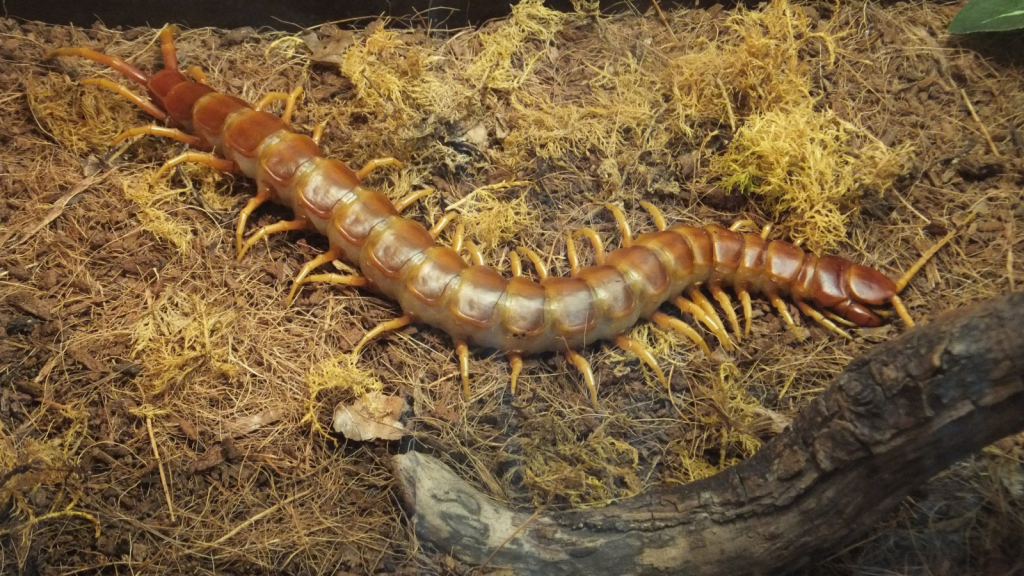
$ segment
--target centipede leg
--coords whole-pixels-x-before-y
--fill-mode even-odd
[[[299,98],[301,98],[303,91],[302,87],[296,87],[291,93],[275,92],[269,92],[254,106],[258,110],[263,111],[273,103],[282,100],[286,101],[285,108],[280,117],[285,123],[290,122],[290,119],[294,112],[295,106]]]
[[[466,248],[470,256],[470,260],[472,264],[481,266],[485,265],[482,253],[476,243],[471,241],[466,243]]]
[[[198,66],[193,65],[187,68],[187,72],[196,82],[201,84],[208,85],[208,79],[204,71]]]
[[[433,193],[435,189],[431,188],[426,188],[412,192],[397,202],[394,203],[395,208],[400,212],[402,212],[412,204],[420,199]]]
[[[154,117],[158,120],[163,121],[167,119],[167,114],[152,102],[136,94],[126,87],[105,78],[89,78],[81,81],[81,85],[94,85],[111,91],[123,97],[139,107],[144,111]]]
[[[382,322],[366,333],[353,349],[352,354],[357,357],[362,348],[370,341],[379,335],[385,332],[397,330],[402,328],[413,322],[413,317],[407,313],[392,320]]]
[[[236,227],[236,260],[241,260],[243,253],[243,236],[245,227],[248,219],[253,211],[272,197],[269,187],[260,186],[255,196],[249,200],[245,206],[241,209]]]
[[[464,225],[460,222],[456,227],[452,240],[452,249],[460,253],[463,245],[465,230]]]
[[[173,33],[179,30],[176,26],[172,25],[163,27],[160,33],[161,45],[161,50],[164,62],[164,68],[174,70],[178,68],[178,63],[176,53],[176,49],[173,42]]]
[[[658,231],[664,231],[667,227],[667,223],[663,213],[658,207],[647,201],[641,201],[639,205],[649,212]]]
[[[752,305],[750,293],[744,289],[739,289],[737,293],[741,303],[744,319],[744,337],[749,338],[751,333],[752,309]]]
[[[596,412],[598,408],[597,388],[592,370],[589,363],[579,354],[573,350],[567,349],[564,353],[566,359],[578,369],[583,376],[585,384],[590,392],[592,407]]]
[[[712,295],[718,302],[724,310],[736,336],[738,341],[742,341],[742,334],[739,325],[738,318],[730,298],[719,286],[714,285],[709,288]]]
[[[539,280],[543,280],[549,276],[549,271],[547,266],[535,251],[525,246],[520,246],[515,250],[525,256],[530,260],[535,270]]]
[[[398,168],[402,168],[402,163],[398,160],[392,157],[385,157],[370,160],[359,169],[356,173],[357,177],[361,180],[365,179],[370,173],[379,168],[386,166],[394,166]]]
[[[637,341],[622,335],[615,337],[615,342],[618,347],[622,349],[633,353],[643,362],[648,365],[655,374],[659,381],[665,386],[667,390],[670,390],[669,383],[664,373],[653,356],[650,351]]]
[[[685,298],[681,297],[677,297],[672,301],[681,311],[690,313],[696,319],[707,327],[710,331],[716,335],[724,347],[728,350],[733,350],[735,347],[717,316],[717,314],[713,317],[709,315],[704,308]]]
[[[111,144],[115,145],[129,138],[141,135],[152,135],[170,138],[196,148],[205,149],[210,149],[209,144],[201,137],[189,134],[177,129],[156,125],[148,125],[129,129],[121,133],[111,140]]]
[[[187,162],[193,162],[203,164],[224,172],[234,173],[237,171],[233,162],[227,159],[221,158],[209,153],[203,153],[190,151],[181,154],[167,161],[153,176],[154,181],[159,179],[175,166]]]
[[[510,381],[511,379],[510,390],[511,394],[515,395],[517,386],[518,378],[523,368],[523,363],[521,355],[517,353],[508,353],[507,355],[510,365]]]
[[[320,145],[323,135],[327,126],[327,122],[325,121],[317,125],[314,129],[313,133],[311,137],[314,143],[318,146]]]
[[[455,350],[459,360],[460,372],[463,390],[464,399],[468,401],[470,397],[469,375],[468,368],[469,353],[467,343],[462,340],[456,340],[455,345]]]
[[[305,218],[301,217],[294,220],[277,222],[273,224],[262,227],[245,241],[238,255],[239,260],[243,257],[248,250],[263,238],[270,234],[282,232],[306,229],[311,227],[309,220]]]
[[[444,214],[430,229],[428,232],[430,236],[436,239],[451,222],[457,217],[456,213],[450,212]]]
[[[685,336],[701,348],[706,356],[710,356],[711,352],[705,340],[700,336],[698,332],[684,322],[660,312],[656,312],[651,318],[653,322],[659,326],[676,331]]]
[[[332,247],[326,252],[319,255],[305,264],[294,280],[286,302],[289,307],[292,303],[297,292],[302,285],[312,282],[326,282],[361,287],[368,285],[368,279],[363,275],[320,274],[309,276],[310,272],[320,266],[340,258],[344,255],[342,250]]]
[[[615,205],[610,203],[605,205],[608,210],[612,212],[614,218],[617,226],[622,237],[622,247],[631,247],[633,240],[629,224],[622,209]]]
[[[774,294],[769,296],[769,300],[775,307],[783,318],[787,325],[791,328],[797,328],[793,318],[790,313],[786,302],[776,294]]]
[[[793,300],[801,312],[813,319],[826,328],[846,338],[852,340],[852,336],[848,333],[840,328],[834,323],[812,307],[806,303],[800,300]]]

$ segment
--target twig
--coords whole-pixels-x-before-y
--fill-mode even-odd
[[[175,516],[170,492],[166,476],[159,453],[152,427],[152,422],[151,417],[147,415],[146,422],[148,433],[151,443],[151,447],[155,458],[164,491],[171,521],[175,521]]]
[[[660,19],[668,31],[673,40],[677,46],[681,44],[678,38],[674,33],[665,15],[658,4],[657,0],[652,0],[652,4],[656,11]]]
[[[972,117],[978,125],[980,130],[987,141],[990,147],[992,154],[997,157],[1001,157],[1001,155],[997,149],[989,133],[977,114],[964,89],[961,88],[960,92],[965,103]]]
[[[283,506],[312,492],[312,487],[300,493],[296,494],[253,516],[241,523],[233,529],[216,540],[209,543],[202,543],[203,546],[216,546],[226,541],[240,532],[246,527],[271,514]]]

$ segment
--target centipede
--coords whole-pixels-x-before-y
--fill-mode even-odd
[[[258,190],[240,211],[235,232],[237,257],[241,260],[250,248],[270,234],[299,230],[314,231],[327,238],[328,249],[302,266],[287,297],[289,305],[306,283],[323,282],[370,289],[398,303],[403,313],[368,330],[352,351],[355,355],[377,336],[419,322],[444,331],[453,342],[465,396],[470,393],[469,349],[494,349],[509,359],[512,394],[523,367],[523,356],[547,353],[562,354],[581,374],[596,410],[598,395],[592,367],[578,350],[597,341],[609,341],[638,357],[667,386],[666,376],[651,351],[625,333],[642,319],[682,335],[710,355],[709,345],[694,326],[662,310],[669,303],[711,333],[726,350],[751,334],[752,297],[765,297],[789,327],[797,326],[788,304],[835,334],[850,338],[844,327],[875,327],[893,310],[909,327],[915,324],[899,295],[908,277],[895,281],[878,270],[840,257],[814,254],[793,243],[768,239],[770,226],[758,231],[753,221],[739,220],[730,226],[673,224],[650,202],[640,202],[656,230],[634,236],[621,206],[607,204],[621,237],[621,247],[607,252],[600,236],[592,227],[573,230],[567,237],[568,276],[553,276],[539,254],[523,245],[509,252],[510,278],[485,264],[479,250],[457,228],[450,246],[437,240],[452,218],[448,213],[429,229],[401,213],[432,190],[419,190],[396,202],[362,183],[374,169],[401,163],[393,158],[373,159],[357,170],[321,152],[322,126],[310,136],[293,131],[289,122],[301,89],[288,93],[271,92],[254,106],[237,97],[214,90],[198,66],[180,70],[171,27],[160,32],[163,69],[150,75],[120,58],[85,47],[61,47],[46,54],[44,61],[73,55],[109,67],[145,89],[147,98],[105,77],[81,81],[118,93],[161,123],[132,128],[115,137],[114,144],[139,135],[154,135],[183,142],[191,149],[165,162],[155,177],[189,161],[253,179]],[[249,216],[267,201],[289,208],[294,218],[266,225],[245,237]],[[359,273],[314,272],[337,259],[357,267]],[[575,242],[581,237],[592,245],[593,265],[582,266]],[[285,101],[281,116],[265,111],[270,102]],[[531,264],[536,280],[524,273],[524,260]],[[712,300],[725,312],[723,322]],[[739,299],[739,315],[730,294]]]

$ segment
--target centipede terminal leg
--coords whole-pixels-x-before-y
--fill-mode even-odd
[[[263,238],[268,235],[276,233],[306,229],[311,228],[309,220],[303,217],[287,221],[281,221],[265,226],[261,228],[246,240],[238,255],[239,260],[244,256],[247,251]]]
[[[151,135],[169,138],[186,144],[192,147],[209,150],[210,146],[205,140],[198,136],[188,134],[178,129],[153,124],[129,129],[119,134],[112,139],[111,144],[115,145],[129,138],[142,135]]]
[[[89,78],[81,81],[81,85],[94,85],[111,91],[123,97],[139,107],[144,111],[158,120],[163,121],[167,119],[167,114],[152,102],[136,94],[126,87],[110,80],[105,78]]]

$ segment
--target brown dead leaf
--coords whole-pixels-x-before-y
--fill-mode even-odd
[[[354,32],[347,30],[340,30],[324,42],[322,42],[314,35],[308,35],[302,38],[307,47],[312,51],[311,60],[316,63],[341,65],[343,62],[343,56],[345,51],[354,44]]]
[[[339,404],[335,411],[333,421],[333,429],[353,441],[364,441],[376,439],[393,440],[401,439],[405,434],[405,427],[399,420],[405,401],[401,396],[385,396],[378,392],[372,392],[348,405]]]
[[[220,436],[219,440],[226,438],[236,438],[243,436],[281,419],[284,415],[283,411],[272,409],[261,413],[249,416],[239,418],[224,425],[224,433]]]
[[[52,305],[41,300],[30,293],[26,292],[17,292],[7,296],[6,300],[9,305],[23,312],[36,317],[42,320],[47,321],[52,319]]]

